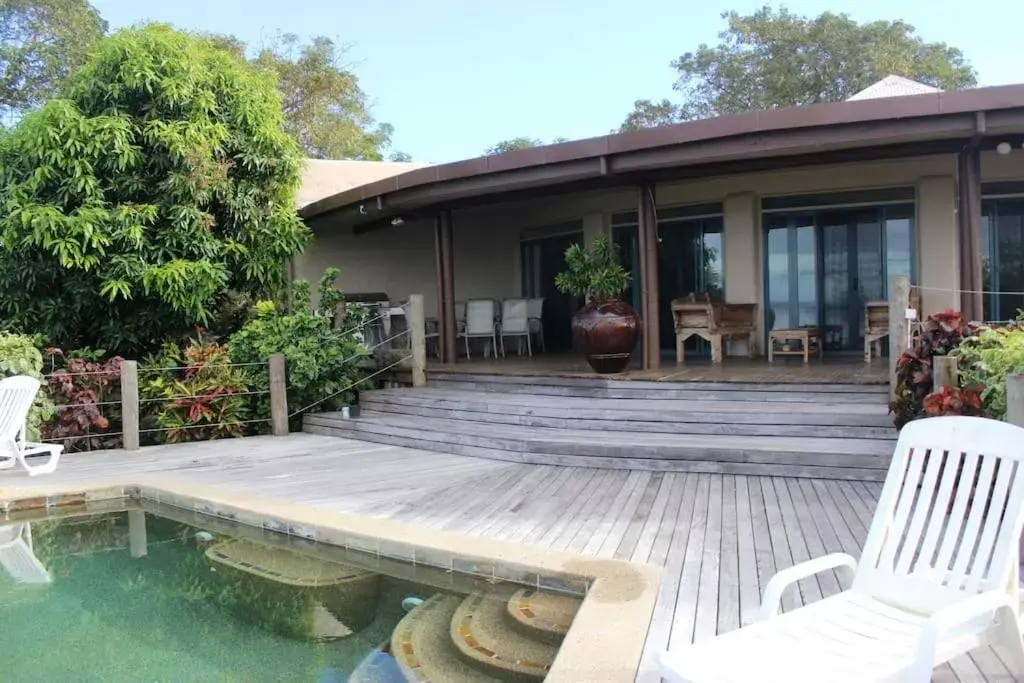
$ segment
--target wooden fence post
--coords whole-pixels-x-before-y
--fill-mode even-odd
[[[935,356],[933,359],[933,391],[937,391],[943,387],[948,387],[955,388],[959,386],[959,381],[958,362],[956,357],[950,356]]]
[[[907,276],[895,276],[890,279],[889,290],[889,367],[890,392],[891,396],[895,396],[896,386],[896,367],[898,359],[907,348],[907,339],[908,321],[906,317],[906,311],[910,304],[910,282]]]
[[[289,424],[286,385],[286,379],[285,356],[280,353],[270,354],[268,363],[272,434],[276,436],[284,436],[289,434]]]
[[[412,383],[414,387],[421,387],[426,386],[426,346],[424,300],[422,294],[412,294],[409,298],[407,320],[409,329],[412,363]]]
[[[140,441],[139,422],[138,367],[137,361],[131,360],[122,360],[120,367],[120,376],[122,411],[122,435],[123,449],[127,451],[138,450]]]

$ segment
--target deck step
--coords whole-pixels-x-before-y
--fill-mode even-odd
[[[461,656],[485,671],[493,671],[498,678],[507,679],[540,681],[544,679],[557,653],[558,646],[531,638],[512,628],[509,623],[507,595],[492,596],[485,593],[473,593],[465,598],[457,608],[451,620],[450,633],[453,644]]]
[[[825,403],[801,404],[797,410],[791,404],[771,403],[752,405],[748,402],[626,399],[594,399],[513,394],[505,395],[444,389],[390,390],[363,392],[359,399],[364,410],[414,416],[465,420],[488,423],[562,429],[728,435],[854,438],[894,440],[896,435],[884,404],[861,404],[833,405]]]
[[[885,385],[784,383],[635,381],[576,378],[476,375],[465,373],[430,373],[428,381],[432,387],[447,389],[497,393],[592,398],[667,400],[685,399],[797,403],[861,403],[877,405],[886,403],[888,389]]]
[[[391,642],[391,651],[406,679],[420,683],[499,683],[500,679],[483,674],[480,670],[464,661],[453,645],[451,637],[452,619],[465,597],[439,593],[428,599],[408,613],[394,630]]]
[[[509,616],[514,626],[535,639],[554,645],[561,644],[582,602],[578,597],[539,591],[535,589],[524,588],[515,592],[506,603]]]
[[[500,425],[458,420],[390,414],[367,410],[358,419],[344,419],[339,412],[306,415],[303,428],[309,432],[457,454],[511,461],[560,465],[768,475],[803,476],[879,480],[883,478],[892,450],[891,441],[879,439],[854,439],[652,433],[558,429],[517,425]]]

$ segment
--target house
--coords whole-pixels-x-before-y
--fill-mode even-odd
[[[577,303],[555,291],[552,278],[563,268],[565,247],[603,233],[612,239],[633,275],[630,298],[643,315],[645,336],[667,352],[674,347],[669,300],[693,292],[711,292],[731,302],[759,304],[757,351],[763,353],[768,329],[817,325],[826,332],[827,353],[861,350],[865,302],[887,298],[890,277],[906,274],[919,289],[924,314],[955,307],[974,320],[1012,319],[1024,302],[1024,85],[945,92],[891,76],[845,102],[747,113],[589,139],[415,169],[338,191],[304,205],[300,212],[315,234],[313,245],[292,264],[298,276],[315,279],[326,266],[341,267],[340,285],[348,292],[385,292],[395,299],[422,292],[428,316],[438,320],[443,358],[454,361],[454,302],[472,298],[545,297],[544,324],[549,346],[569,348],[569,319]],[[647,348],[643,367],[657,368],[661,356]],[[731,352],[745,352],[740,341]]]

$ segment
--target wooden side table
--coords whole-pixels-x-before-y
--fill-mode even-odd
[[[816,327],[806,327],[804,328],[772,330],[769,335],[768,354],[769,362],[773,362],[774,355],[802,355],[805,363],[808,363],[812,346],[816,347],[816,353],[819,359],[823,356],[823,341],[820,330]],[[801,348],[792,350],[788,348],[790,342],[801,341]],[[783,345],[782,350],[775,350],[776,341]]]

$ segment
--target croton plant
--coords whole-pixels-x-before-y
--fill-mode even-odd
[[[896,427],[900,428],[909,421],[925,416],[925,400],[933,391],[932,366],[934,357],[947,355],[959,345],[967,332],[962,315],[957,311],[947,310],[930,316],[922,323],[920,332],[915,338],[912,345],[898,358],[896,366],[896,386],[890,409]],[[938,413],[943,414],[969,414],[965,413]]]

